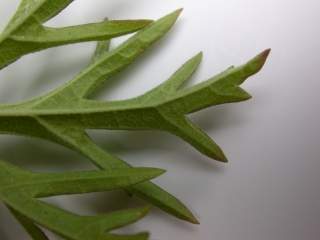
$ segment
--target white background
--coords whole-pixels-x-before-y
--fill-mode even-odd
[[[147,53],[134,65],[116,77],[101,96],[105,99],[118,99],[136,96],[162,82],[188,58],[201,50],[205,53],[203,63],[192,83],[204,80],[233,64],[241,64],[266,48],[272,48],[272,54],[263,71],[245,83],[243,87],[255,97],[247,102],[210,108],[192,116],[195,122],[207,131],[223,148],[230,161],[229,165],[217,163],[203,156],[179,139],[164,133],[94,131],[90,132],[102,146],[136,166],[153,166],[168,169],[168,173],[155,181],[181,199],[192,209],[201,222],[201,226],[194,226],[175,219],[157,210],[138,223],[127,228],[127,232],[149,230],[152,234],[151,240],[181,239],[186,240],[320,240],[320,203],[319,199],[320,167],[320,110],[319,106],[320,72],[320,39],[319,16],[320,2],[316,0],[228,0],[204,0],[200,1],[182,0],[109,0],[77,0],[61,14],[49,22],[49,26],[62,26],[97,21],[107,16],[114,19],[137,18],[157,18],[181,7],[185,9],[181,18],[169,35]],[[87,64],[94,47],[92,42],[53,49],[24,57],[0,73],[0,102],[13,102],[34,96],[61,84],[71,78]],[[0,158],[30,169],[56,171],[92,168],[87,159],[53,144],[26,138],[1,135],[0,140]],[[109,194],[90,194],[85,196],[59,197],[49,200],[56,205],[85,214],[94,214],[135,205],[122,192]],[[17,225],[4,207],[0,205],[0,239],[28,239],[23,230]],[[18,0],[0,0],[0,26],[2,29],[19,2]],[[123,39],[116,39],[114,45]]]

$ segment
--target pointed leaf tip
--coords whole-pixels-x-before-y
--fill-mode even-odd
[[[252,59],[249,63],[249,64],[253,66],[256,71],[254,72],[256,72],[260,71],[265,64],[268,57],[271,51],[271,49],[267,49],[265,50]]]
[[[224,163],[228,163],[228,159],[225,154],[222,150],[217,144],[215,147],[216,148],[212,148],[208,149],[205,151],[203,153],[210,158],[216,161]]]
[[[270,55],[271,50],[270,48],[265,50],[257,56],[259,57],[257,58],[260,58],[262,65],[262,67],[265,63],[269,55]]]
[[[203,57],[203,53],[201,50],[195,57],[197,59],[199,60],[197,61],[201,61]]]
[[[229,161],[225,155],[223,153],[223,157],[221,159],[217,159],[224,163],[228,163]]]
[[[176,10],[177,14],[180,15],[182,13],[183,9],[184,8],[180,8]]]
[[[144,173],[152,178],[155,178],[165,173],[166,171],[167,170],[156,168],[145,168],[146,172]]]
[[[181,8],[176,10],[172,13],[168,15],[174,16],[176,19],[181,15],[181,14],[183,10],[183,8]]]
[[[271,52],[271,48],[269,48],[265,50],[260,54],[265,55],[266,59]]]
[[[196,219],[193,215],[191,219],[189,219],[189,222],[193,224],[200,225],[200,223],[198,219]]]
[[[151,209],[151,205],[148,205],[140,209],[140,212],[141,218],[145,216],[149,213]]]

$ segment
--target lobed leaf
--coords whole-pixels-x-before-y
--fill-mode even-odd
[[[205,82],[189,88],[184,89],[179,86],[190,77],[200,62],[201,54],[193,58],[185,64],[165,83],[142,96],[132,99],[122,101],[106,102],[84,99],[107,79],[111,77],[128,65],[142,53],[145,49],[163,36],[171,27],[176,20],[181,10],[179,10],[155,22],[112,51],[103,54],[70,82],[46,95],[27,102],[9,107],[5,105],[4,110],[0,112],[0,131],[43,138],[66,146],[77,151],[90,158],[99,168],[106,169],[129,167],[125,162],[97,147],[85,133],[85,129],[100,129],[159,130],[168,131],[180,137],[192,145],[201,152],[212,158],[222,161],[228,161],[218,145],[206,134],[187,119],[184,115],[212,105],[249,99],[247,95],[239,86],[245,79],[259,71],[264,64],[269,51],[268,50],[242,66],[236,68],[232,68]],[[152,183],[145,183],[130,188],[130,191],[179,218],[195,223],[198,223],[190,211],[177,199]]]
[[[49,48],[68,44],[89,41],[93,41],[109,39],[131,33],[141,29],[152,22],[149,20],[134,20],[106,21],[95,23],[59,28],[46,27],[42,24],[53,17],[72,2],[72,0],[57,0],[53,1],[47,0],[26,0],[22,1],[16,13],[0,36],[0,69],[15,61],[24,55]]]
[[[98,60],[84,70],[67,84],[52,94],[67,95],[71,92],[80,98],[86,97],[96,90],[108,79],[112,77],[117,73],[125,68],[144,52],[149,47],[164,36],[171,28],[176,21],[182,10],[180,9],[164,17],[153,23],[126,41],[114,50],[110,51],[106,54],[102,55]]]
[[[34,173],[20,169],[10,164],[0,161],[0,198],[9,208],[34,239],[47,239],[43,232],[34,223],[41,225],[68,239],[78,240],[93,239],[147,239],[147,234],[140,234],[136,236],[118,237],[104,233],[123,226],[135,222],[146,214],[149,209],[135,209],[116,212],[102,216],[91,216],[87,217],[79,216],[35,199],[35,198],[78,193],[97,192],[112,190],[133,185],[158,176],[164,172],[162,169],[140,168],[122,169],[110,171],[101,171],[58,173]]]
[[[148,209],[137,209],[121,211],[101,216],[80,216],[45,203],[35,198],[69,194],[106,191],[120,188],[143,199],[178,218],[194,223],[199,222],[183,203],[172,195],[148,180],[161,174],[164,170],[145,168],[133,168],[123,160],[100,148],[86,133],[86,129],[137,130],[155,130],[166,131],[181,138],[202,153],[215,160],[226,162],[227,158],[219,146],[203,131],[188,119],[187,115],[205,108],[220,104],[243,101],[252,97],[239,86],[249,77],[259,72],[265,63],[270,50],[266,50],[248,62],[238,67],[232,67],[208,80],[190,87],[182,87],[197,69],[202,59],[202,52],[190,59],[165,82],[139,97],[120,101],[99,101],[88,98],[106,81],[127,67],[167,33],[175,23],[182,9],[180,9],[152,23],[148,20],[116,21],[106,20],[102,22],[61,28],[52,28],[42,25],[70,4],[73,0],[22,0],[18,10],[0,37],[0,69],[26,54],[61,45],[86,41],[99,41],[94,55],[89,66],[82,71],[70,81],[58,88],[42,96],[18,104],[0,105],[0,133],[6,133],[30,136],[54,142],[87,156],[101,171],[63,173],[55,174],[32,173],[0,161],[0,197],[34,240],[48,239],[37,224],[47,228],[65,238],[74,240],[95,239],[121,240],[130,239],[135,240],[148,238],[147,232],[129,236],[119,236],[108,232],[136,221],[145,215]],[[111,38],[133,32],[141,30],[112,51],[109,47]]]

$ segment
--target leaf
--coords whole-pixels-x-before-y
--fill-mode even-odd
[[[197,54],[178,69],[167,81],[144,94],[135,98],[118,101],[101,101],[90,99],[97,89],[105,82],[127,67],[167,33],[174,24],[181,13],[180,9],[152,23],[148,20],[122,21],[105,20],[104,22],[56,29],[43,26],[44,22],[56,15],[73,1],[23,0],[18,10],[0,37],[0,68],[4,67],[25,54],[60,45],[78,42],[98,40],[97,48],[90,64],[71,80],[58,88],[44,95],[18,104],[0,105],[0,133],[30,136],[57,143],[82,154],[90,159],[101,171],[59,174],[32,174],[7,164],[0,168],[0,197],[34,239],[42,240],[47,238],[37,224],[52,230],[66,239],[134,239],[147,239],[149,234],[143,233],[133,236],[119,236],[105,232],[134,222],[145,215],[147,209],[136,209],[117,212],[103,216],[83,217],[60,209],[35,199],[39,197],[110,190],[120,188],[143,199],[178,218],[194,223],[199,222],[182,202],[158,186],[147,180],[159,174],[161,170],[143,169],[133,169],[123,160],[100,148],[85,132],[89,129],[129,130],[155,130],[166,131],[179,137],[207,156],[218,161],[226,162],[227,158],[219,146],[203,131],[188,119],[189,114],[214,105],[248,100],[251,96],[239,86],[248,78],[259,72],[265,63],[270,51],[266,50],[246,63],[238,67],[232,67],[208,80],[190,87],[183,86],[196,70],[202,60],[202,53]],[[141,30],[115,49],[109,50],[110,38]]]
[[[71,194],[79,194],[91,192],[99,192],[112,190],[133,185],[158,176],[164,172],[163,170],[147,168],[115,169],[112,172],[108,171],[89,171],[61,173],[35,173],[20,169],[6,162],[0,161],[0,198],[10,209],[31,235],[35,239],[47,239],[40,229],[33,224],[34,222],[47,228],[68,239],[76,240],[99,239],[147,239],[147,235],[144,233],[134,236],[120,237],[116,237],[111,234],[106,234],[106,232],[134,222],[145,215],[149,209],[135,209],[116,212],[110,214],[98,216],[79,216],[35,199],[35,198]]]
[[[94,164],[103,169],[110,169],[122,167],[130,167],[127,163],[99,148],[86,134],[82,127],[68,125],[68,122],[73,119],[73,114],[67,114],[68,118],[64,118],[62,113],[55,121],[55,115],[52,115],[53,119],[49,120],[44,116],[36,114],[31,117],[28,113],[26,117],[18,116],[18,122],[14,123],[15,119],[6,119],[4,108],[10,112],[15,108],[18,112],[28,110],[39,112],[43,108],[50,110],[52,108],[63,111],[64,105],[68,106],[68,111],[75,113],[73,109],[85,107],[84,111],[91,110],[97,107],[96,104],[103,106],[106,103],[102,103],[84,99],[74,95],[87,95],[105,81],[105,77],[110,76],[128,65],[137,57],[149,46],[159,39],[169,30],[176,20],[181,11],[180,9],[152,24],[144,30],[138,33],[116,49],[103,55],[73,80],[68,83],[57,90],[45,96],[18,105],[10,106],[4,106],[3,111],[0,112],[0,132],[2,124],[8,125],[2,131],[9,132],[20,132],[18,134],[42,138],[59,143],[77,151],[90,158]],[[128,190],[153,204],[174,215],[182,219],[195,223],[197,223],[197,221],[191,212],[178,199],[152,183],[145,183]],[[99,111],[91,115],[97,121],[105,122],[105,116],[99,117]],[[23,117],[27,121],[28,126],[18,130],[20,123],[18,123]],[[128,60],[119,61],[127,56]],[[102,71],[105,66],[106,74]],[[114,116],[109,119],[113,121]],[[57,100],[60,104],[55,104]],[[93,102],[95,106],[91,106]],[[10,122],[10,127],[7,123]],[[117,68],[116,70],[113,65]]]
[[[53,1],[47,0],[23,0],[16,13],[0,36],[0,69],[6,66],[24,55],[34,52],[53,47],[74,43],[89,41],[102,40],[109,39],[137,31],[150,24],[151,20],[134,20],[106,21],[95,23],[59,28],[45,27],[43,23],[52,18],[73,1],[71,0],[57,0]]]
[[[192,124],[184,115],[212,105],[247,100],[250,96],[238,87],[245,79],[259,71],[263,65],[268,54],[268,50],[242,66],[231,69],[205,82],[186,89],[178,89],[179,85],[188,78],[195,69],[200,59],[199,55],[184,65],[167,83],[140,97],[123,101],[105,102],[86,99],[89,95],[108,79],[126,67],[139,56],[148,47],[163,36],[171,27],[180,13],[180,9],[153,23],[135,35],[117,48],[103,55],[84,70],[72,80],[59,88],[43,96],[21,104],[9,106],[4,106],[0,114],[0,131],[37,137],[56,142],[77,151],[90,158],[99,168],[108,169],[123,167],[129,167],[126,163],[114,156],[100,149],[85,133],[85,129],[114,129],[137,130],[161,130],[168,131],[180,137],[208,156],[221,161],[227,161],[221,149],[203,132]],[[196,223],[197,221],[191,213],[181,202],[160,188],[150,183],[144,183],[129,189],[134,193],[170,213],[182,219]],[[172,90],[163,92],[163,88],[169,88]]]
[[[32,239],[37,240],[49,240],[49,239],[41,229],[37,226],[28,218],[20,214],[20,213],[9,207],[9,209],[14,216],[18,221],[24,228],[28,233]]]

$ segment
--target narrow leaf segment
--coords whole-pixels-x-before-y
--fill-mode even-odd
[[[171,29],[182,10],[178,10],[152,23],[148,20],[118,21],[106,20],[100,23],[54,29],[42,25],[72,2],[71,0],[22,0],[18,10],[0,37],[0,69],[26,54],[48,48],[72,43],[95,40],[99,41],[91,63],[73,79],[56,89],[42,96],[18,104],[0,105],[0,133],[30,136],[54,142],[76,151],[89,158],[101,171],[59,174],[39,174],[27,172],[0,161],[0,197],[20,222],[35,240],[48,239],[36,224],[46,227],[67,239],[106,239],[111,240],[124,239],[147,239],[148,235],[144,233],[133,236],[116,236],[106,232],[133,222],[145,215],[146,209],[128,210],[109,214],[105,216],[83,217],[67,212],[36,199],[37,198],[57,195],[104,191],[120,188],[143,199],[166,212],[191,223],[199,223],[194,216],[182,202],[166,191],[148,180],[162,173],[162,170],[133,168],[123,160],[100,148],[85,132],[89,129],[129,130],[158,130],[168,132],[179,137],[203,154],[218,161],[227,162],[227,158],[219,146],[203,131],[188,118],[188,114],[216,105],[248,100],[251,96],[240,86],[246,79],[260,71],[271,50],[266,50],[249,61],[237,67],[231,67],[219,74],[203,82],[190,87],[183,86],[197,69],[202,59],[201,52],[186,62],[165,82],[144,94],[134,98],[118,101],[98,101],[90,97],[107,81],[132,63]],[[110,38],[133,32],[140,31],[113,50],[109,50]]]
[[[31,172],[23,170],[0,160],[0,200],[6,204],[34,239],[48,239],[44,234],[33,222],[43,226],[53,231],[67,239],[78,240],[99,239],[103,240],[112,239],[147,239],[147,235],[144,233],[134,236],[115,236],[106,232],[137,221],[147,213],[148,208],[127,210],[99,216],[79,216],[56,207],[36,199],[37,198],[62,195],[67,194],[80,194],[84,193],[108,191],[125,187],[130,186],[161,175],[164,171],[159,169],[143,168],[120,169],[111,171],[98,171],[84,172],[54,173],[48,174]]]
[[[106,21],[95,23],[59,28],[44,27],[44,23],[59,13],[64,8],[74,1],[70,0],[22,0],[16,13],[0,36],[0,69],[15,61],[24,55],[49,48],[68,44],[89,41],[107,40],[119,36],[134,32],[150,24],[151,20],[134,20]]]

